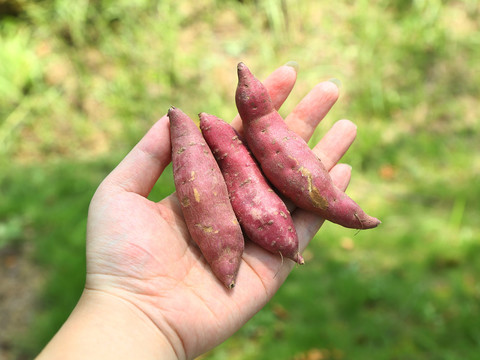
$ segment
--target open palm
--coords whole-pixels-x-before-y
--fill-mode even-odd
[[[229,291],[215,277],[188,233],[177,198],[174,193],[158,203],[146,198],[171,158],[168,117],[162,117],[99,187],[90,205],[87,238],[87,290],[107,293],[119,297],[140,309],[167,338],[179,358],[192,358],[214,347],[230,336],[267,303],[287,277],[294,263],[267,252],[247,240],[235,288]],[[286,120],[292,130],[309,140],[317,125],[338,98],[338,88],[331,82],[324,82],[317,85],[297,106]],[[355,125],[345,119],[335,124],[314,149],[329,170],[335,183],[345,190],[350,177],[350,167],[336,164],[354,140],[356,132]],[[281,66],[265,82],[277,109],[283,103],[295,84],[296,72],[291,66]],[[291,208],[300,242],[300,251],[304,249],[324,221],[317,216],[300,209]],[[232,124],[239,129],[241,123],[237,117]]]

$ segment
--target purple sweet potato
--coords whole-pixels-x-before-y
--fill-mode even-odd
[[[287,207],[278,195],[271,188],[251,154],[233,127],[221,119],[212,115],[200,113],[200,128],[204,137],[219,165],[226,183],[232,206],[241,226],[248,238],[270,252],[293,260],[300,264],[305,263],[298,250],[298,239],[294,224]]]
[[[260,81],[254,77],[245,64],[241,63],[238,66],[238,84],[235,97],[237,108],[242,119],[245,139],[249,148],[261,166],[264,174],[277,189],[299,207],[316,213],[328,220],[348,228],[365,229],[376,227],[381,221],[366,214],[352,199],[334,185],[328,172],[321,161],[313,152],[305,141],[293,131],[289,129],[274,107],[266,89]]]
[[[198,246],[213,272],[226,287],[230,289],[234,286],[244,248],[244,241],[243,234],[230,202],[226,185],[218,165],[210,149],[206,143],[199,129],[193,121],[179,109],[173,107],[168,110],[172,148],[172,160],[174,179],[176,191],[190,235]]]

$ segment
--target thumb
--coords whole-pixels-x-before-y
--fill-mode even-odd
[[[171,160],[171,149],[169,123],[168,117],[165,115],[155,123],[152,127],[146,134],[111,173],[107,177],[104,181],[104,186],[113,186],[118,187],[125,191],[129,191],[147,197],[157,180]]]

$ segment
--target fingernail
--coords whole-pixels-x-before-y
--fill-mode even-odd
[[[350,176],[352,173],[352,166],[348,164],[343,163],[341,164],[343,167],[344,171],[348,173]]]
[[[294,68],[295,72],[298,72],[299,66],[299,64],[295,61],[290,61],[286,63],[285,66],[289,66],[293,68]]]
[[[342,85],[341,81],[339,79],[335,78],[330,78],[332,79],[327,80],[335,84],[337,87],[338,88],[340,89]]]

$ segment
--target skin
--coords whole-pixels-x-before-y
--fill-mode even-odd
[[[100,185],[90,204],[87,229],[87,272],[85,290],[72,314],[39,356],[38,359],[191,359],[215,347],[234,333],[267,303],[286,279],[294,263],[281,263],[281,259],[250,242],[246,245],[237,279],[237,286],[232,290],[227,289],[213,277],[207,264],[190,238],[177,197],[173,194],[157,203],[146,198],[170,160],[170,139],[168,119],[165,115],[156,123],[124,159]],[[351,169],[348,165],[336,164],[354,140],[357,128],[351,122],[343,120],[332,127],[314,150],[324,163],[336,185],[345,190],[350,178]],[[290,114],[285,120],[307,140],[322,118],[338,97],[338,89],[332,82],[318,84],[300,105],[303,110]],[[298,209],[292,209],[292,215],[299,238],[299,247],[302,252],[325,220],[317,215]],[[282,66],[274,72],[266,83],[275,85],[269,89],[278,108],[295,84],[296,72],[292,66]]]

